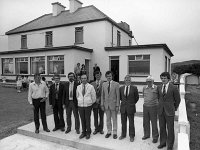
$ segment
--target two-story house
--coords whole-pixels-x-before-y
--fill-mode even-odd
[[[107,70],[112,70],[115,75],[115,80],[119,81],[123,81],[126,74],[130,74],[135,82],[144,82],[146,77],[150,74],[154,76],[156,82],[160,81],[159,76],[162,71],[170,71],[172,53],[166,44],[137,45],[133,45],[132,42],[133,35],[128,24],[124,22],[117,23],[94,6],[94,5],[83,7],[81,2],[77,0],[69,0],[69,10],[65,10],[65,6],[57,2],[52,4],[53,12],[42,16],[23,25],[11,30],[5,33],[8,35],[8,51],[0,51],[0,75],[9,79],[15,79],[16,75],[27,75],[32,77],[34,73],[38,72],[43,74],[49,81],[55,72],[62,75],[62,80],[67,80],[67,74],[74,71],[74,67],[78,63],[86,65],[86,69],[89,75],[89,79],[93,80],[93,67],[96,62],[101,70],[103,79],[105,79],[104,75]]]

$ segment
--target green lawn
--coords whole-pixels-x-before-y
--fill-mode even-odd
[[[2,87],[0,85],[0,139],[1,139],[8,136],[13,134],[16,133],[18,127],[31,122],[33,121],[33,112],[32,108],[28,102],[27,99],[28,92],[26,91],[21,92],[23,93],[17,93],[16,89],[12,88],[8,88]],[[47,109],[47,115],[48,115],[52,114],[52,110],[51,110],[49,105],[47,101],[46,107]]]
[[[193,85],[187,85],[186,87],[186,91],[188,91],[191,93],[186,94],[185,99],[186,99],[187,109],[188,118],[190,123],[190,146],[191,150],[200,150],[200,89]],[[192,102],[196,103],[196,112],[193,112],[190,105],[190,102]]]

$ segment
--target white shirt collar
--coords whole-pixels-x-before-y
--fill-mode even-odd
[[[155,88],[155,85],[153,83],[151,88]],[[149,88],[147,84],[146,88]]]

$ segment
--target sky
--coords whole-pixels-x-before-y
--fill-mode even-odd
[[[83,4],[83,6],[93,5],[99,9],[111,18],[117,22],[123,21],[128,23],[138,44],[157,44],[166,43],[174,55],[172,58],[172,62],[178,62],[190,60],[200,60],[200,0],[80,0]],[[59,2],[65,6],[67,11],[69,8],[69,0],[0,0],[0,51],[6,51],[8,48],[8,40],[6,35],[5,37],[5,32],[24,24],[45,14],[52,13],[52,7],[51,3],[55,2]],[[133,45],[135,44],[133,38]]]

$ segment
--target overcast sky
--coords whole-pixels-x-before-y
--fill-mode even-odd
[[[129,24],[138,43],[139,44],[155,44],[166,43],[173,53],[174,57],[172,58],[172,62],[176,62],[188,60],[200,60],[200,0],[80,0],[83,4],[83,6],[93,5],[95,6],[111,18],[117,22],[124,21]],[[69,0],[0,0],[0,51],[7,51],[7,36],[3,36],[7,31],[19,26],[45,14],[52,13],[52,2],[59,2],[65,6],[66,6],[66,10],[69,9]]]

